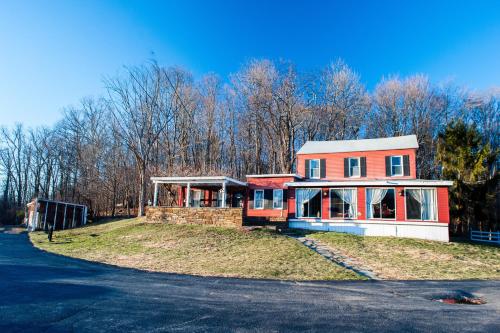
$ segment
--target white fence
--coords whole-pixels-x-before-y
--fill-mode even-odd
[[[500,245],[500,233],[498,230],[497,232],[479,231],[472,230],[470,236],[472,241],[486,242],[490,243],[494,243]]]

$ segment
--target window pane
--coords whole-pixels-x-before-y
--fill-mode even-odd
[[[258,209],[263,208],[263,202],[264,200],[263,195],[263,191],[261,190],[257,190],[259,191],[255,191],[254,202],[254,208]]]
[[[351,176],[359,176],[359,160],[356,158],[351,158],[353,159],[349,159],[350,175]]]
[[[421,218],[421,193],[420,189],[407,189],[405,195],[406,205],[407,219],[413,219],[420,220]]]
[[[319,160],[310,160],[310,177],[313,178],[319,178],[320,176],[320,165]]]
[[[313,196],[309,202],[309,217],[321,217],[321,190]]]
[[[331,190],[330,205],[330,216],[333,218],[343,218],[344,216],[343,211],[344,213],[344,207],[343,209],[344,204],[342,200],[336,192],[335,190]]]
[[[392,219],[395,218],[395,200],[394,189],[388,189],[388,190],[384,198],[382,199],[380,207],[382,218]]]
[[[436,200],[435,189],[422,189],[422,219],[425,220],[437,220],[437,205]]]
[[[401,175],[403,174],[401,156],[392,156],[391,159],[391,169],[392,175]]]
[[[282,204],[283,196],[282,198],[283,193],[282,190],[274,190],[273,193],[273,208],[282,208]]]

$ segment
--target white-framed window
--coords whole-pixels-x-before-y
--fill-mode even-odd
[[[201,190],[192,190],[191,199],[192,197],[191,207],[200,207],[201,205]]]
[[[391,156],[390,160],[391,162],[391,176],[402,176],[403,174],[403,160],[402,156]]]
[[[318,159],[311,159],[309,162],[309,178],[315,179],[319,179],[320,177],[320,160]]]
[[[396,192],[394,188],[366,188],[366,215],[368,219],[396,219],[396,196],[395,198]]]
[[[330,218],[335,219],[355,219],[357,216],[357,190],[354,188],[330,188]]]
[[[360,158],[358,157],[354,158],[349,158],[348,160],[349,164],[349,177],[360,177]]]
[[[263,209],[264,207],[264,190],[254,190],[254,209]]]
[[[406,219],[409,220],[433,221],[437,221],[437,192],[435,188],[405,188],[405,197]]]
[[[281,189],[274,189],[273,192],[273,209],[282,209],[283,207],[283,190]]]
[[[296,218],[321,218],[322,196],[320,188],[297,188],[295,192],[296,198]]]

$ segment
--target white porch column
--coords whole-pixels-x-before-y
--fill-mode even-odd
[[[222,198],[221,207],[224,208],[226,207],[226,181],[225,181],[223,182],[222,183]]]
[[[187,184],[186,195],[186,207],[190,207],[190,195],[191,187],[191,183],[188,182]]]
[[[156,207],[157,206],[158,198],[158,182],[155,182],[154,185],[154,192],[153,207]]]

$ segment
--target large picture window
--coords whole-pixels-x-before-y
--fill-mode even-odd
[[[281,189],[274,189],[273,192],[273,209],[282,209],[283,207],[283,190]]]
[[[405,189],[406,215],[407,220],[418,220],[437,221],[437,210],[436,189],[431,189],[416,188],[412,189]]]
[[[309,171],[310,173],[309,178],[318,179],[320,178],[320,160],[318,159],[314,159],[309,161]]]
[[[352,219],[356,218],[357,210],[357,193],[355,189],[330,189],[330,217],[335,218],[346,219],[344,218]]]
[[[254,209],[263,209],[264,207],[264,190],[255,190],[254,195]]]
[[[366,192],[367,214],[367,218],[372,219],[395,219],[396,214],[395,199],[395,189],[379,188],[368,188]]]
[[[296,189],[296,217],[300,218],[304,217],[315,218],[321,217],[321,189]]]

